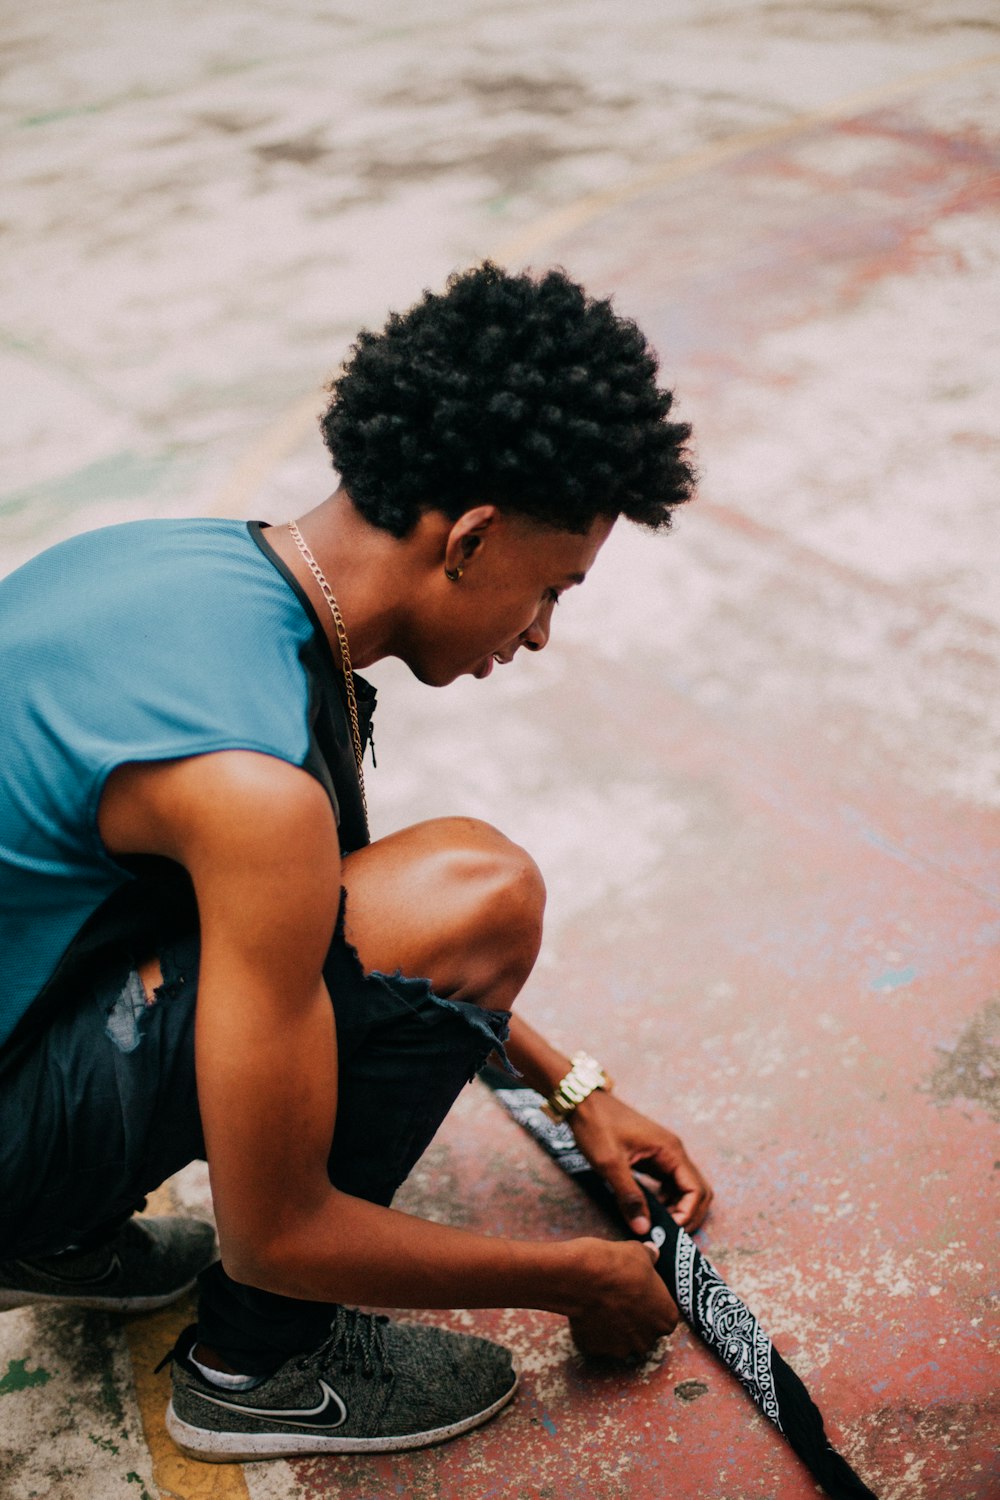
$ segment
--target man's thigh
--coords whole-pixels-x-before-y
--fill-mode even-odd
[[[0,1255],[43,1253],[88,1237],[102,1225],[129,1214],[150,1190],[203,1152],[194,1070],[194,1019],[197,988],[197,940],[166,946],[161,956],[163,983],[150,1005],[129,956],[109,957],[102,973],[67,996],[40,1032],[0,1057]]]

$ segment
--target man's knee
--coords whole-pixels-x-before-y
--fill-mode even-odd
[[[454,893],[458,921],[470,950],[490,972],[488,984],[483,984],[483,1004],[510,1005],[535,963],[541,943],[546,892],[543,877],[532,856],[489,824],[475,819],[447,819],[447,885]]]
[[[347,892],[346,933],[367,971],[402,972],[431,979],[440,993],[499,1009],[509,1008],[532,968],[540,946],[545,895],[542,877],[532,857],[489,824],[471,818],[450,817],[432,820],[399,831],[347,857],[343,869]]]

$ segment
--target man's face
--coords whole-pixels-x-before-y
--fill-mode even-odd
[[[428,631],[420,643],[419,655],[408,662],[419,679],[441,686],[464,674],[485,679],[497,664],[508,664],[519,649],[540,650],[547,644],[554,610],[562,593],[583,581],[615,522],[599,516],[585,534],[546,528],[513,513],[495,512],[489,523],[470,532],[461,561],[462,574],[457,582],[442,582]]]

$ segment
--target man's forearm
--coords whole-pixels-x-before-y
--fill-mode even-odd
[[[548,1097],[571,1067],[570,1058],[551,1045],[519,1015],[512,1014],[507,1049],[510,1060],[523,1075],[527,1085]]]
[[[285,1234],[274,1238],[267,1246],[230,1256],[223,1236],[223,1259],[232,1275],[260,1288],[300,1299],[387,1306],[437,1308],[515,1306],[543,1309],[572,1317],[593,1297],[595,1279],[614,1278],[615,1246],[599,1240],[541,1242],[493,1238],[424,1220],[331,1190],[327,1200]]]

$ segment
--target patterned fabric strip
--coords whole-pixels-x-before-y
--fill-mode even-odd
[[[742,1384],[763,1412],[779,1430],[783,1432],[771,1361],[772,1345],[753,1314],[718,1274],[684,1230],[679,1230],[675,1255],[676,1295],[679,1308],[688,1323],[716,1352]]]

